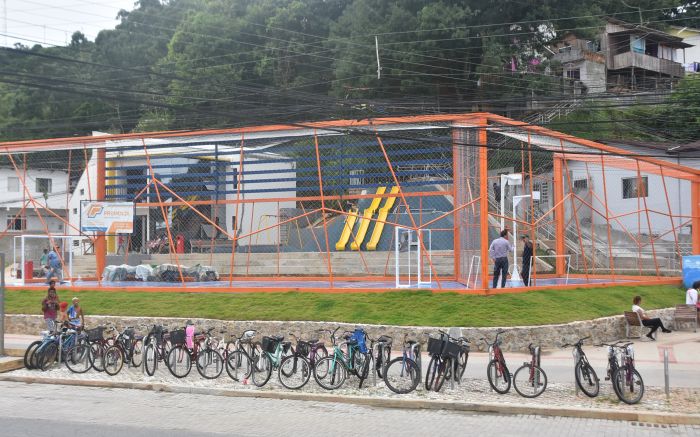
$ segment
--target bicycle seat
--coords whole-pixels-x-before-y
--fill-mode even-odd
[[[418,342],[414,340],[408,340],[407,339],[406,344],[411,345],[417,344]]]
[[[270,336],[271,339],[275,340],[280,342],[284,340],[284,336]]]
[[[307,341],[308,343],[313,344],[318,343],[319,341],[319,339],[317,338],[313,339],[311,339]]]

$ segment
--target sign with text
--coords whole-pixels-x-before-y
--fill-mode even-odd
[[[129,234],[133,233],[133,227],[135,208],[134,203],[128,202],[85,201],[81,201],[81,207],[80,228],[81,232],[101,232],[109,235],[122,234]]]

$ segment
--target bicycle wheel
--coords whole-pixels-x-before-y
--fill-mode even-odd
[[[323,368],[319,368],[316,364],[323,358],[328,357],[328,352],[325,346],[321,346],[317,348],[317,349],[313,357],[313,359],[310,363],[312,370],[315,374],[320,372],[320,377],[325,377],[325,373],[328,371],[328,367]]]
[[[89,351],[90,357],[90,361],[94,369],[99,372],[104,372],[104,354],[106,350],[106,347],[99,343],[91,343]]]
[[[626,365],[624,365],[616,370],[612,377],[613,384],[616,389],[616,393],[620,400],[628,404],[636,404],[642,399],[644,392],[644,383],[641,376],[637,370]]]
[[[103,360],[104,370],[108,375],[113,376],[119,373],[123,366],[124,358],[122,352],[120,348],[116,346],[111,346],[104,351]]]
[[[420,382],[420,373],[417,364],[409,358],[397,357],[388,363],[384,370],[384,374],[383,379],[387,387],[394,392],[398,394],[406,394],[415,390]]]
[[[36,351],[43,342],[44,341],[38,340],[31,343],[26,350],[24,355],[23,362],[25,368],[29,370],[34,369],[34,364],[30,362],[32,357]]]
[[[56,362],[58,355],[58,346],[52,342],[41,348],[37,352],[37,367],[44,371],[50,369]]]
[[[250,377],[252,369],[250,357],[243,350],[236,350],[229,353],[226,362],[226,370],[230,378],[235,381],[239,381],[243,380],[245,382]]]
[[[224,367],[224,362],[222,356],[218,351],[211,349],[202,350],[197,357],[196,364],[198,371],[203,378],[210,379],[217,379],[221,374]]]
[[[517,369],[513,377],[513,386],[518,394],[527,398],[534,398],[539,396],[545,391],[547,384],[547,377],[544,371],[538,366],[531,366],[531,364],[526,364]]]
[[[411,357],[416,364],[418,371],[419,382],[422,378],[422,361],[421,350],[420,345],[417,345],[414,351],[415,351],[413,357]]]
[[[377,375],[379,378],[383,378],[384,371],[386,367],[391,360],[391,346],[385,346],[381,351],[377,358],[375,367],[376,369]]]
[[[593,368],[587,362],[579,361],[575,367],[575,377],[576,383],[583,393],[592,398],[598,395],[600,387],[598,378]]]
[[[88,345],[84,343],[79,343],[67,351],[66,350],[65,359],[66,366],[72,373],[86,373],[92,366],[90,359],[90,349]]]
[[[450,380],[452,376],[453,360],[450,358],[446,358],[441,361],[438,365],[433,387],[436,392],[439,392],[443,386],[446,380]]]
[[[505,394],[510,390],[511,382],[511,377],[505,364],[506,363],[501,363],[497,360],[494,359],[489,362],[487,369],[487,375],[490,386],[499,394]]]
[[[168,354],[167,361],[167,366],[173,376],[177,378],[184,378],[191,372],[192,363],[189,351],[184,345],[178,345],[173,347]]]
[[[158,354],[156,346],[151,342],[145,346],[143,362],[146,374],[149,376],[153,376],[156,371],[158,363]]]
[[[457,373],[457,381],[460,382],[465,372],[468,360],[468,352],[464,351],[460,351],[458,357],[456,361]]]
[[[132,366],[137,368],[141,366],[143,358],[143,339],[138,339],[133,342],[132,347],[131,362]]]
[[[370,373],[370,369],[377,367],[373,366],[374,358],[372,353],[368,353],[366,357],[362,360],[360,360],[362,367],[358,372],[358,376],[359,382],[358,388],[362,388],[364,382],[368,377]]]
[[[258,387],[263,387],[269,380],[271,376],[272,370],[272,362],[270,357],[267,353],[263,353],[263,354],[256,357],[252,362],[252,380],[254,384]]]
[[[342,386],[346,379],[348,371],[344,363],[333,356],[328,356],[321,359],[316,362],[316,368],[326,369],[325,373],[321,372],[314,372],[314,376],[318,385],[327,390],[333,390]]]
[[[425,384],[425,389],[429,391],[433,390],[433,386],[435,379],[437,371],[438,363],[438,356],[434,354],[429,362],[426,373]]]
[[[281,384],[286,388],[295,390],[304,387],[308,382],[312,372],[308,360],[304,357],[292,355],[284,358],[281,363],[279,368],[278,375]]]

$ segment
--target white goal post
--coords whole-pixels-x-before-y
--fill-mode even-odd
[[[33,279],[37,265],[45,274],[44,266],[40,265],[41,258],[45,249],[49,251],[55,249],[62,263],[62,275],[65,281],[69,281],[73,276],[73,261],[74,241],[79,241],[85,239],[85,236],[55,235],[20,235],[13,238],[13,261],[11,274],[14,278],[15,285],[25,285],[28,279]],[[32,272],[27,272],[28,268],[31,268]],[[45,279],[45,275],[40,277]]]

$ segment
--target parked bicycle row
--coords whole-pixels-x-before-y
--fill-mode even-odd
[[[281,384],[288,389],[301,389],[313,378],[323,389],[334,390],[343,386],[350,377],[357,379],[359,388],[363,387],[369,377],[382,379],[389,389],[398,394],[411,393],[422,383],[426,390],[439,392],[446,383],[452,385],[460,383],[467,367],[471,342],[463,337],[456,338],[441,330],[427,338],[427,351],[430,359],[424,372],[420,339],[403,338],[398,348],[401,352],[392,358],[393,339],[385,334],[373,339],[360,327],[352,331],[318,330],[316,337],[303,339],[289,333],[289,340],[281,336],[260,336],[256,330],[246,330],[239,336],[230,334],[227,330],[211,328],[197,333],[193,324],[189,323],[184,327],[169,330],[161,325],[139,325],[138,330],[146,335],[138,335],[136,327],[127,327],[119,331],[113,326],[103,326],[87,330],[65,328],[55,333],[43,332],[43,338],[31,344],[25,352],[24,364],[27,369],[46,370],[63,362],[71,372],[83,373],[92,369],[115,376],[125,367],[139,368],[152,377],[162,365],[175,377],[183,378],[190,375],[193,365],[204,379],[217,379],[225,371],[231,379],[261,387],[267,384],[275,372]],[[488,382],[494,391],[503,395],[510,391],[511,385],[520,396],[531,398],[541,395],[547,388],[547,376],[541,366],[540,347],[530,344],[530,358],[511,374],[501,348],[503,331],[499,331],[493,341],[480,338],[488,346],[489,358],[486,370]],[[631,404],[639,402],[644,394],[644,382],[634,366],[634,353],[632,343],[618,343],[600,345],[608,348],[608,364],[606,380],[611,380],[614,391],[621,401]],[[582,348],[587,337],[568,347],[573,347],[576,385],[588,396],[597,397],[600,387],[599,381]],[[324,341],[324,337],[331,341],[328,347]]]

